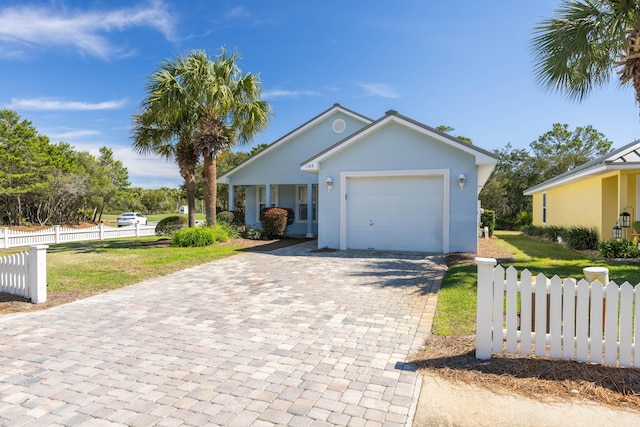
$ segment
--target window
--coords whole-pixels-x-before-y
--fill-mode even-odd
[[[542,223],[545,224],[546,224],[547,220],[547,195],[546,193],[542,193]]]
[[[307,185],[300,185],[296,187],[296,214],[297,222],[306,223],[308,219],[308,187]],[[312,202],[313,203],[312,208],[313,221],[317,223],[317,209],[318,187],[316,184],[313,184],[312,189],[313,193]]]
[[[257,221],[260,222],[260,214],[262,210],[266,207],[266,186],[257,186]],[[278,186],[272,184],[271,189],[271,206],[278,206]]]

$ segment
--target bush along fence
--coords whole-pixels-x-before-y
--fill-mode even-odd
[[[30,299],[32,303],[42,303],[46,302],[47,294],[46,271],[46,250],[49,246],[43,245],[32,246],[26,251],[8,256],[0,257],[0,293],[6,293],[23,297]]]
[[[20,247],[34,245],[63,243],[80,241],[95,240],[103,240],[113,238],[120,238],[146,236],[151,236],[155,235],[155,226],[144,226],[139,224],[119,228],[107,226],[100,224],[96,226],[88,228],[74,229],[66,228],[56,225],[50,228],[31,232],[24,232],[10,229],[6,227],[0,227],[0,249],[5,248]]]
[[[605,277],[606,285],[597,280],[590,282],[584,279],[577,281],[572,278],[564,280],[556,276],[550,279],[541,274],[534,277],[527,269],[523,270],[518,281],[518,272],[514,267],[504,268],[496,265],[496,259],[477,257],[478,275],[476,356],[479,359],[490,359],[493,353],[501,353],[505,350],[509,353],[532,354],[554,358],[628,367],[640,367],[640,332],[640,292],[627,282],[619,286]]]

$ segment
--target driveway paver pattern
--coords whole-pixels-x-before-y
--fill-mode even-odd
[[[440,257],[423,254],[363,251],[315,251],[315,240],[267,253],[244,253],[69,304],[42,311],[0,316],[0,426],[62,425],[67,426],[145,426],[216,425],[235,426],[410,425],[417,398],[419,375],[406,360],[407,356],[418,349],[429,332],[439,286],[445,270]]]

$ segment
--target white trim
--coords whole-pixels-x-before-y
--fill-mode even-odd
[[[263,188],[265,189],[265,198],[266,196],[266,185],[256,185],[256,223],[260,223],[260,210],[261,212],[260,205],[260,189]],[[279,185],[270,185],[271,190],[272,194],[271,200],[271,204],[278,207],[279,199]],[[264,205],[266,206],[266,199]]]
[[[546,225],[548,221],[548,212],[547,208],[548,202],[547,192],[545,191],[546,192],[542,192],[542,202],[541,200],[542,208],[542,221],[541,221],[543,225]]]
[[[449,230],[450,224],[450,169],[422,169],[420,170],[398,170],[376,171],[344,171],[340,173],[340,250],[347,250],[346,210],[347,182],[349,178],[382,177],[425,176],[423,177],[435,176],[439,176],[443,178],[443,226],[442,245],[443,253],[448,253],[450,245],[450,234]]]
[[[589,168],[577,173],[569,175],[561,179],[552,182],[544,183],[538,185],[524,191],[523,195],[529,196],[539,192],[548,190],[586,177],[598,175],[619,170],[623,170],[640,169],[640,164],[637,163],[627,164],[614,163],[616,164],[603,164]]]
[[[217,182],[229,184],[229,175],[238,171],[244,168],[260,158],[264,155],[284,145],[300,135],[308,131],[311,127],[315,126],[320,122],[338,113],[341,113],[367,125],[373,122],[371,119],[367,119],[352,112],[345,109],[341,106],[335,106],[322,114],[312,119],[305,124],[282,137],[274,142],[266,148],[248,159],[243,163],[223,175],[217,179]]]
[[[306,191],[308,188],[308,184],[295,184],[295,223],[299,223],[306,224],[309,220],[300,220],[300,211],[299,206],[300,202],[298,199],[298,192],[299,188],[304,188]],[[313,224],[317,224],[318,211],[317,210],[318,204],[317,197],[318,199],[319,184],[312,184],[312,191],[315,190],[315,198],[311,194],[312,204],[315,204],[316,210],[316,218],[313,222]],[[307,193],[307,200],[306,204],[308,204],[310,195]]]
[[[368,136],[393,122],[400,124],[422,134],[433,138],[454,148],[474,156],[476,165],[482,165],[486,164],[493,165],[497,164],[497,159],[476,150],[473,146],[469,145],[468,147],[460,143],[457,143],[446,137],[410,122],[394,115],[388,115],[372,126],[354,136],[349,137],[325,152],[315,157],[305,164],[301,165],[301,170],[309,172],[319,171],[320,163],[328,158],[332,157],[352,144]]]

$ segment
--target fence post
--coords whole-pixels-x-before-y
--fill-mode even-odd
[[[8,249],[9,247],[9,228],[7,227],[1,227],[0,230],[3,237],[3,246],[1,246],[5,249]]]
[[[60,234],[61,226],[59,225],[55,225],[53,226],[54,230],[54,242],[57,243],[55,244],[60,243]]]
[[[497,263],[496,259],[490,258],[481,258],[477,257],[475,261],[478,267],[477,282],[478,280],[477,293],[477,312],[476,335],[476,358],[483,360],[490,359],[492,352],[492,307],[494,272],[494,268]]]
[[[101,223],[98,225],[99,229],[99,240],[104,240],[104,225],[105,224]]]
[[[135,236],[138,237],[139,237],[140,233],[140,223],[138,222],[136,222],[135,227]]]
[[[29,296],[32,303],[42,303],[46,302],[47,294],[46,267],[46,253],[47,245],[37,245],[29,247],[28,262],[28,276]]]

